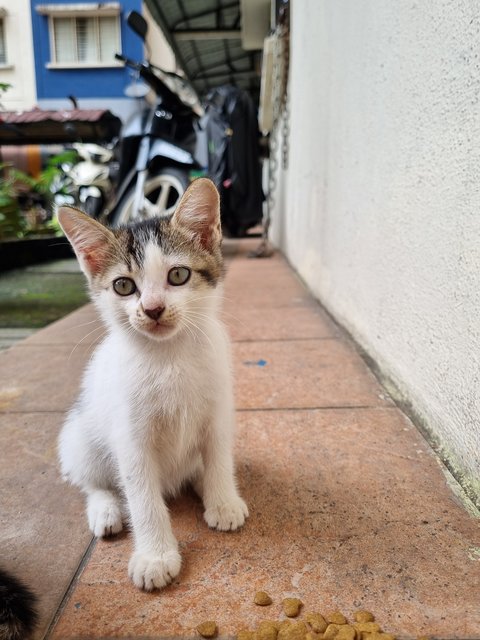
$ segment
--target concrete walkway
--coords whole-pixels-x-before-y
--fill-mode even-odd
[[[90,306],[79,310],[0,354],[0,473],[2,492],[0,562],[30,583],[40,596],[41,618],[38,639],[194,637],[197,623],[215,619],[221,637],[232,636],[242,628],[254,628],[262,619],[281,619],[281,599],[289,595],[301,598],[305,611],[342,610],[349,618],[357,608],[371,610],[384,630],[405,638],[420,636],[472,639],[480,637],[480,534],[473,510],[410,421],[397,408],[344,334],[331,322],[278,254],[267,260],[248,260],[246,254],[257,242],[243,241],[226,244],[230,257],[226,288],[225,319],[232,335],[238,423],[236,451],[239,485],[252,513],[243,531],[228,534],[207,530],[200,504],[190,493],[171,503],[173,527],[182,549],[183,567],[178,579],[164,591],[147,594],[136,590],[126,575],[132,540],[127,533],[106,541],[93,541],[87,529],[82,497],[60,481],[56,459],[56,437],[65,413],[76,396],[81,372],[103,330]],[[267,590],[274,602],[269,608],[257,607],[252,602],[256,590]]]

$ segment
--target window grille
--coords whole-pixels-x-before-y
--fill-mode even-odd
[[[119,20],[118,16],[83,16],[61,17],[51,16],[52,53],[52,63],[64,65],[71,64],[78,65],[115,64],[114,54],[121,50]]]

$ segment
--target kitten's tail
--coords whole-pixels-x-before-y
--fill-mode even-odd
[[[0,568],[0,640],[25,640],[29,638],[35,627],[38,620],[38,615],[36,606],[37,602],[37,598],[30,589],[23,584],[19,579],[4,570]]]

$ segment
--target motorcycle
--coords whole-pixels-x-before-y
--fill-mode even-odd
[[[119,170],[115,202],[105,212],[106,219],[114,226],[160,215],[167,215],[173,212],[191,179],[205,174],[208,161],[206,135],[199,122],[201,114],[194,106],[195,95],[191,100],[184,100],[189,95],[185,80],[176,74],[162,70],[148,61],[137,62],[116,53],[116,58],[132,69],[144,83],[154,91],[156,97],[154,103],[134,115],[124,128],[121,135],[119,154]],[[139,13],[132,11],[127,18],[127,23],[144,41],[147,33],[147,23]],[[182,99],[177,89],[178,85],[184,88]]]

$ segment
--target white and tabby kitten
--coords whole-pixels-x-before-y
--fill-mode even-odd
[[[180,572],[181,559],[171,525],[165,499],[176,494],[185,483],[191,482],[203,500],[207,525],[225,532],[242,526],[249,511],[236,489],[232,451],[234,411],[228,338],[218,316],[223,271],[218,191],[210,180],[198,179],[189,186],[173,216],[145,221],[112,231],[75,209],[61,208],[58,217],[88,279],[93,299],[109,332],[87,367],[80,396],[60,434],[59,451],[63,476],[86,492],[88,521],[95,536],[107,536],[121,531],[123,513],[129,518],[134,537],[134,551],[129,564],[129,574],[136,586],[148,590],[165,586]]]

